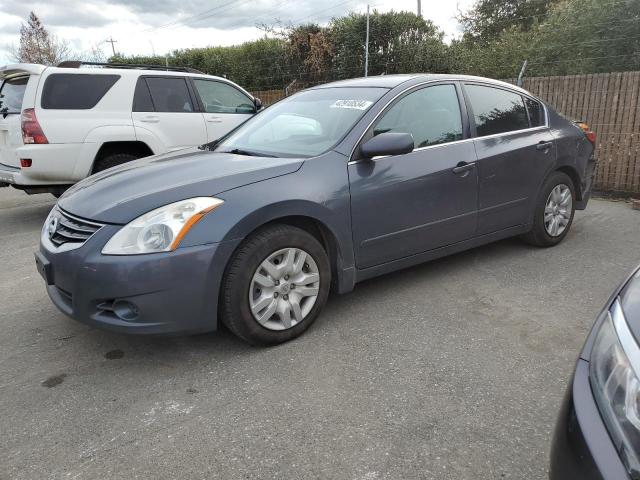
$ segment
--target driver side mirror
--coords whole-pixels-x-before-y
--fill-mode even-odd
[[[256,112],[262,109],[263,107],[262,100],[256,97],[254,99],[254,103]]]
[[[385,132],[373,137],[360,146],[360,152],[362,157],[368,159],[378,156],[400,155],[412,152],[414,148],[414,141],[412,135],[408,133],[394,132]]]

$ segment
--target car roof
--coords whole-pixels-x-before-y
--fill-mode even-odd
[[[528,95],[532,95],[525,90],[512,84],[498,80],[482,77],[466,75],[446,74],[431,74],[417,73],[415,74],[405,74],[383,75],[371,76],[337,81],[321,85],[313,88],[352,87],[372,87],[393,89],[403,84],[411,85],[413,84],[431,81],[451,80],[490,83],[499,86],[519,91]]]

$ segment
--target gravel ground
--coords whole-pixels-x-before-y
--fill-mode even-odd
[[[41,226],[54,201],[49,195],[28,196],[8,188],[0,189],[0,426],[0,479],[82,478],[213,478],[452,479],[546,479],[551,432],[564,390],[580,348],[593,320],[612,290],[639,260],[640,214],[622,202],[592,200],[587,211],[577,213],[572,230],[562,245],[545,250],[529,247],[516,240],[503,241],[360,284],[352,294],[332,297],[323,315],[301,339],[271,349],[251,348],[226,332],[180,338],[128,337],[92,329],[65,317],[50,302],[32,261]]]

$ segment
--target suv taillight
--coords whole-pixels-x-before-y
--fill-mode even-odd
[[[22,111],[21,118],[22,135],[24,144],[48,144],[48,141],[37,119],[34,108],[30,108]]]

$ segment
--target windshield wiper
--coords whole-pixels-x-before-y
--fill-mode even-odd
[[[274,155],[257,152],[243,149],[235,148],[234,149],[227,151],[223,151],[220,153],[229,153],[238,155],[253,156],[276,158],[276,156]]]
[[[217,146],[220,143],[221,139],[216,139],[216,140],[200,145],[196,148],[203,150],[213,151]]]

